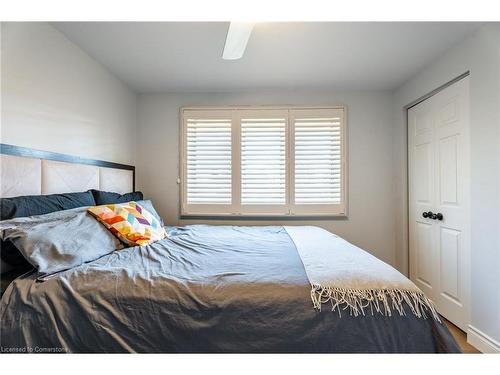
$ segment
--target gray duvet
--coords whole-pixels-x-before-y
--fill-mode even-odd
[[[413,314],[385,316],[380,314],[354,317],[348,314],[339,315],[327,308],[317,311],[311,304],[311,287],[294,244],[283,227],[229,227],[197,225],[170,229],[170,237],[154,244],[116,251],[97,260],[51,276],[36,282],[37,274],[26,275],[15,280],[3,295],[0,308],[1,326],[0,336],[2,352],[32,351],[47,352],[300,352],[306,353],[407,352],[461,352],[445,325],[431,318],[417,318]]]

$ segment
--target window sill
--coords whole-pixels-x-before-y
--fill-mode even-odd
[[[231,221],[301,221],[336,220],[348,220],[348,215],[344,214],[332,214],[310,215],[216,215],[184,214],[179,217],[182,220],[208,220]]]

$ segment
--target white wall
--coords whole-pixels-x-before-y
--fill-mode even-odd
[[[396,259],[398,267],[401,271],[407,272],[408,252],[407,244],[406,195],[406,126],[403,107],[418,98],[465,72],[470,70],[471,162],[471,290],[471,324],[500,343],[500,104],[500,25],[491,24],[484,27],[462,43],[453,48],[415,77],[394,92],[393,98],[394,134],[394,193],[397,200],[395,217],[396,231]]]
[[[268,90],[258,92],[167,94],[140,95],[138,109],[138,130],[137,175],[138,187],[145,192],[146,196],[151,197],[164,219],[171,224],[189,224],[197,221],[178,220],[179,210],[179,187],[176,182],[179,163],[179,110],[180,106],[199,105],[280,105],[292,104],[303,105],[346,105],[348,114],[349,142],[349,220],[331,220],[302,222],[294,221],[285,223],[319,225],[342,236],[391,264],[395,261],[394,243],[395,235],[392,215],[394,211],[392,195],[392,147],[391,98],[388,92],[361,92],[313,90],[300,90],[290,91]],[[227,223],[235,225],[278,224],[277,222],[233,221],[227,222],[209,221],[214,224]]]
[[[133,164],[135,157],[136,95],[110,73],[57,30],[47,23],[1,23],[1,68],[2,84],[1,142],[9,144],[109,161]]]

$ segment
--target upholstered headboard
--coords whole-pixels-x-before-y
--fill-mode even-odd
[[[124,193],[133,191],[135,183],[135,166],[77,157],[69,155],[36,150],[12,145],[0,144],[0,168],[1,172],[0,197],[11,197],[25,195],[42,195],[85,191],[91,189]]]
[[[5,144],[0,144],[0,198],[6,198],[27,195],[44,195],[87,191],[91,189],[121,193],[127,193],[135,190],[135,166],[77,157],[69,155],[37,150]],[[12,268],[0,259],[0,268],[3,272],[8,271]]]

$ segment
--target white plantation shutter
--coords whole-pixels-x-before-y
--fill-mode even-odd
[[[268,108],[186,109],[182,109],[181,158],[181,215],[187,215],[324,215],[345,215],[347,198],[345,113],[343,108]]]
[[[286,200],[286,132],[286,112],[280,117],[271,117],[263,111],[253,111],[254,117],[249,117],[247,113],[242,115],[241,122],[241,205],[286,205]]]
[[[294,163],[293,167],[294,183],[294,204],[296,213],[313,212],[323,213],[327,211],[334,213],[345,213],[342,206],[344,181],[343,176],[344,165],[343,126],[343,110],[335,109],[324,109],[320,110],[296,110],[290,111],[293,131],[294,145]]]
[[[217,117],[215,113],[200,119],[199,114],[191,117],[187,112],[185,120],[185,129],[186,193],[186,205],[231,205],[232,199],[232,118],[226,114]]]

